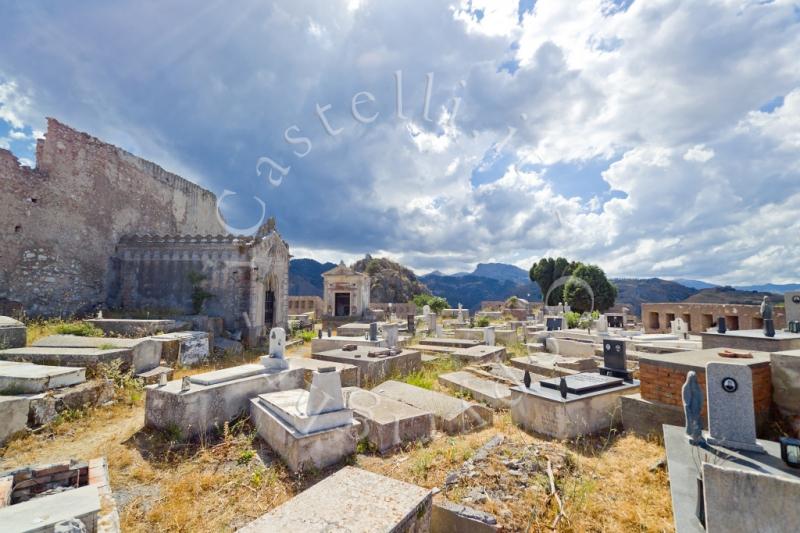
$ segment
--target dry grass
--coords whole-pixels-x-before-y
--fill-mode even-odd
[[[0,470],[28,464],[107,456],[113,490],[119,504],[123,531],[232,531],[277,506],[329,474],[332,470],[299,476],[291,474],[255,434],[249,423],[238,423],[204,444],[183,444],[169,441],[165,436],[142,428],[144,417],[143,398],[135,395],[123,395],[115,405],[89,410],[84,416],[64,421],[47,430],[13,441],[0,452]],[[542,440],[520,430],[512,422],[508,413],[497,413],[493,427],[462,436],[439,435],[427,445],[413,444],[390,455],[360,454],[354,458],[356,466],[430,488],[443,486],[447,473],[456,470],[493,436],[502,433],[507,439],[481,466],[476,476],[448,491],[447,497],[457,501],[467,495],[470,488],[476,486],[509,491],[502,460],[522,455],[533,446],[553,462],[557,488],[564,502],[566,517],[559,522],[558,531],[673,531],[668,482],[663,471],[650,472],[650,466],[665,454],[661,444],[631,436],[585,439],[573,444]],[[554,501],[548,501],[546,476],[538,471],[528,486],[515,491],[511,500],[490,499],[474,506],[496,515],[504,531],[548,531],[557,511]],[[451,367],[430,367],[425,376],[436,390],[435,374]],[[239,364],[255,355],[251,353],[221,362],[214,366]],[[308,356],[308,344],[294,350],[291,356]],[[205,368],[178,372],[178,376],[209,370]]]

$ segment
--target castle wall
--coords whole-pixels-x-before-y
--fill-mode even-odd
[[[0,148],[0,298],[21,302],[28,314],[43,315],[66,315],[88,311],[106,301],[108,294],[110,259],[121,236],[129,234],[153,234],[216,235],[226,232],[216,217],[216,198],[214,194],[152,163],[49,118],[45,139],[37,140],[37,169],[22,168],[13,154]]]

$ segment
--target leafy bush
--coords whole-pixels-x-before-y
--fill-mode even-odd
[[[580,320],[581,318],[581,314],[577,312],[572,311],[564,313],[564,317],[567,322],[567,328],[575,328],[579,327]]]
[[[486,327],[490,325],[490,321],[488,317],[484,316],[479,316],[475,321],[475,326],[478,327]]]
[[[204,304],[207,300],[213,297],[213,294],[207,291],[202,287],[202,283],[207,279],[207,275],[194,271],[190,271],[187,275],[189,281],[192,288],[191,298],[192,302],[192,306],[194,314],[200,314]]]
[[[420,311],[425,305],[429,306],[432,312],[439,314],[445,309],[450,307],[446,299],[441,297],[424,294],[418,294],[413,297],[412,301]]]
[[[315,337],[316,339],[317,335],[315,331],[311,330],[305,330],[301,332],[300,331],[299,337],[305,342],[311,342]]]
[[[103,336],[103,331],[96,327],[86,322],[74,322],[59,324],[55,327],[55,332],[59,334],[66,334],[80,336],[85,336],[94,337]]]

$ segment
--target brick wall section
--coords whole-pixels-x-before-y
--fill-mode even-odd
[[[683,365],[660,365],[640,360],[639,372],[640,386],[640,392],[643,399],[680,407],[683,407],[681,391],[682,387],[685,382],[688,371],[693,370],[697,373],[698,382],[705,395],[705,371],[701,368],[690,367]],[[772,389],[769,362],[755,364],[751,368],[753,379],[754,407],[757,418],[768,416],[771,404]],[[706,417],[706,406],[704,402],[702,415]]]
[[[692,333],[700,333],[706,331],[721,316],[727,317],[727,329],[761,329],[763,324],[760,313],[760,305],[700,303],[677,303],[643,303],[641,307],[642,321],[646,333],[671,333],[671,319],[682,318],[688,325]],[[786,327],[785,313],[783,308],[775,307],[773,311],[774,322],[777,330]],[[731,317],[738,321],[738,328],[736,325]]]
[[[85,311],[105,302],[107,291],[109,260],[120,237],[127,234],[220,234],[226,232],[216,217],[216,198],[214,194],[156,165],[88,135],[74,130],[49,118],[46,137],[37,141],[37,168],[22,167],[11,152],[0,149],[0,292],[0,298],[20,302],[28,314],[65,315]]]

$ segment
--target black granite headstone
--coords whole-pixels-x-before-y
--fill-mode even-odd
[[[563,329],[563,319],[559,317],[548,317],[546,323],[546,327],[547,331],[555,331]]]
[[[603,355],[604,361],[603,365],[600,369],[600,373],[604,375],[610,375],[627,379],[631,376],[627,369],[626,345],[625,341],[618,340],[607,339],[603,341]]]
[[[725,317],[718,317],[717,326],[717,332],[721,334],[725,334],[727,330]]]
[[[523,381],[525,385],[526,388],[530,388],[531,382],[531,378],[530,374],[528,370],[525,370]]]
[[[775,330],[774,323],[773,319],[764,319],[763,325],[764,335],[771,338],[775,336]]]
[[[559,386],[559,390],[562,398],[566,399],[568,394],[568,388],[567,383],[565,377],[562,376],[560,379]]]

